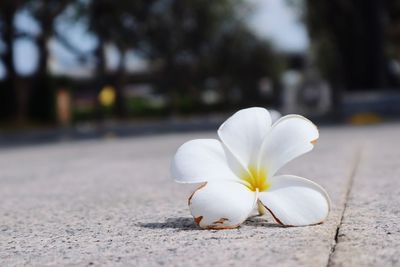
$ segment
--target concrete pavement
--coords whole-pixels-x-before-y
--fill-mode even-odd
[[[400,236],[399,218],[400,212],[400,151],[399,147],[400,125],[382,125],[366,127],[329,127],[321,129],[321,137],[314,151],[290,163],[282,172],[306,177],[324,186],[332,198],[333,208],[327,221],[317,226],[284,228],[277,225],[271,217],[252,217],[239,228],[232,230],[200,230],[194,224],[187,206],[187,198],[194,186],[176,184],[169,178],[169,163],[179,145],[190,139],[215,137],[215,133],[205,132],[160,135],[134,138],[74,142],[30,147],[7,148],[0,151],[0,266],[213,266],[399,266]]]

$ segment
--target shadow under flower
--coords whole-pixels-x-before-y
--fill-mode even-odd
[[[169,229],[190,230],[202,230],[195,223],[192,217],[178,217],[174,218],[167,218],[165,222],[159,222],[143,223],[139,223],[138,225],[145,228],[154,229]]]
[[[177,217],[175,218],[167,218],[165,222],[157,222],[143,223],[139,223],[138,226],[151,229],[167,229],[190,230],[203,230],[195,224],[193,218],[189,217]],[[267,221],[265,217],[255,216],[251,216],[241,225],[245,226],[260,227],[276,228],[280,228],[285,227],[274,222]]]
[[[256,215],[248,218],[242,225],[249,226],[258,227],[279,228],[283,228],[286,227],[275,222],[271,222],[267,220],[266,219],[264,216],[260,216]]]

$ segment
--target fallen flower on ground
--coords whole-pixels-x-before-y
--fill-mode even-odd
[[[179,183],[203,183],[189,198],[189,207],[196,223],[202,228],[217,229],[235,228],[246,220],[257,204],[260,212],[269,211],[278,224],[289,226],[301,226],[317,224],[323,222],[328,215],[330,208],[330,200],[326,191],[319,185],[307,179],[292,175],[276,175],[277,171],[290,161],[299,156],[312,150],[319,136],[317,127],[309,120],[299,115],[288,115],[281,118],[272,124],[269,112],[265,108],[254,107],[237,111],[221,125],[218,131],[218,135],[221,141],[214,139],[198,139],[186,142],[178,150],[172,162],[171,170],[173,178]]]

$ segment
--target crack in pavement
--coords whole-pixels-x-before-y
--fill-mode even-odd
[[[351,170],[345,196],[344,206],[340,216],[340,219],[336,229],[334,240],[334,242],[332,245],[330,253],[328,259],[327,267],[333,266],[332,265],[332,261],[338,242],[338,237],[343,220],[344,215],[347,207],[348,201],[354,181],[355,176],[360,164],[362,156],[362,147],[360,147],[356,150],[355,154],[353,167]]]

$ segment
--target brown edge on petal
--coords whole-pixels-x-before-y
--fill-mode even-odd
[[[188,204],[190,207],[192,198],[196,192],[203,188],[207,185],[207,182],[206,182],[201,185],[189,196],[188,200]]]
[[[286,227],[291,227],[294,225],[286,225],[281,222],[269,208],[263,204],[262,204],[270,213],[273,217],[276,222],[280,225]]]
[[[206,227],[206,229],[213,230],[217,230],[230,229],[234,229],[239,227],[240,225],[241,224],[237,224],[235,225],[228,226],[218,225],[211,225]]]
[[[317,144],[317,140],[319,139],[316,139],[309,142],[313,145],[316,145]]]
[[[197,216],[199,217],[194,217],[194,220],[196,224],[200,227],[204,229],[214,230],[231,229],[237,228],[241,225],[240,224],[228,226],[220,225],[210,225],[205,227],[201,227],[200,224],[200,223],[203,218],[203,216]],[[223,223],[223,222],[229,220],[225,218],[221,218],[221,219],[213,223]],[[222,222],[219,222],[221,221],[222,219]]]
[[[323,224],[325,220],[323,220],[323,221],[312,224],[306,225],[297,226],[291,225],[286,225],[281,222],[274,214],[272,211],[263,204],[263,205],[270,213],[273,217],[277,223],[284,227],[295,227],[308,226],[312,226],[319,225]]]
[[[199,217],[194,217],[194,219],[195,223],[199,226],[201,221],[203,218],[203,216],[197,216]]]
[[[225,221],[229,221],[229,219],[227,218],[221,218],[218,220],[213,222],[213,224],[224,224]]]

